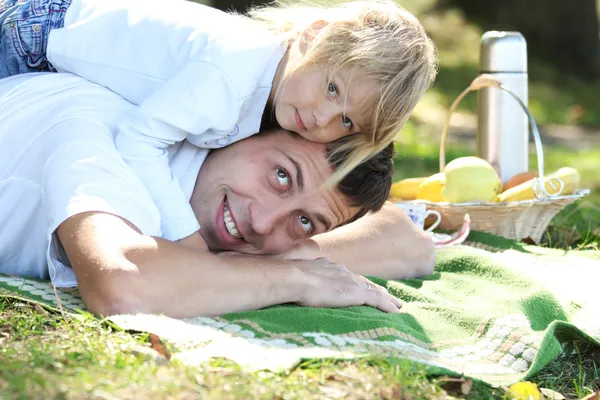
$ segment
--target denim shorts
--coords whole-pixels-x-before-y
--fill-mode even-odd
[[[49,32],[53,29],[61,28],[64,24],[65,13],[72,0],[0,0],[0,78],[18,74],[30,72],[53,71],[52,66],[47,62],[46,51]]]

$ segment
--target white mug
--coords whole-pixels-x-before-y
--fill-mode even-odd
[[[436,215],[436,220],[431,226],[426,229],[427,232],[430,232],[436,228],[440,223],[442,218],[440,213],[435,210],[427,210],[426,204],[410,203],[393,203],[398,207],[402,209],[409,217],[412,221],[422,229],[424,228],[426,218],[431,215]]]

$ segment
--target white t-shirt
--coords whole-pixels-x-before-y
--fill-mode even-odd
[[[148,191],[116,150],[114,143],[117,122],[123,113],[132,111],[135,106],[108,90],[74,75],[49,73],[21,75],[0,80],[0,272],[40,278],[50,278],[58,287],[76,286],[75,276],[62,249],[55,236],[56,228],[70,216],[89,211],[101,211],[117,215],[131,222],[146,235],[162,236],[159,212]],[[189,202],[197,176],[209,150],[199,148],[186,141],[169,148],[169,164]]]
[[[195,145],[205,148],[219,148],[257,133],[267,102],[276,70],[286,50],[283,42],[264,27],[246,18],[225,13],[212,8],[181,0],[74,0],[66,13],[64,27],[50,32],[47,50],[48,59],[58,71],[70,72],[107,87],[140,107],[135,109],[120,122],[116,142],[119,151],[149,190],[161,213],[163,233],[166,239],[178,240],[191,234],[199,228],[192,218],[194,212],[186,201],[178,181],[169,170],[166,152],[167,147],[186,138]]]

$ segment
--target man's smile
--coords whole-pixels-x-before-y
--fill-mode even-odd
[[[242,235],[240,233],[234,220],[230,210],[229,211],[227,200],[225,199],[223,207],[223,221],[229,234],[237,239],[242,239]]]
[[[224,197],[218,209],[215,222],[217,236],[222,246],[231,249],[232,246],[238,246],[246,242],[239,228],[226,197]]]

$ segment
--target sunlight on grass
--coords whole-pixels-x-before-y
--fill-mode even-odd
[[[449,398],[441,386],[428,379],[420,367],[407,361],[378,359],[347,361],[308,361],[291,370],[280,373],[265,371],[247,373],[231,362],[217,359],[199,367],[189,368],[175,361],[159,363],[135,350],[146,345],[147,334],[132,335],[112,328],[84,313],[80,318],[65,317],[16,300],[0,298],[0,326],[2,333],[0,340],[0,398],[48,399],[55,398],[67,399],[100,398],[138,399],[142,398],[169,399],[199,398],[214,399],[300,399],[345,398],[350,399],[373,398],[387,399],[412,398]],[[495,392],[484,386],[479,389],[487,394]]]

